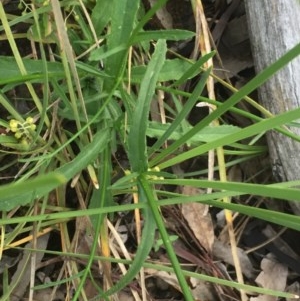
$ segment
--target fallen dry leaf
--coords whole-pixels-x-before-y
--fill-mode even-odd
[[[270,253],[261,262],[261,267],[262,271],[255,280],[258,285],[264,288],[280,291],[284,291],[286,287],[286,283],[288,274],[288,268],[284,265],[280,263],[276,262],[276,261]],[[265,295],[260,295],[257,297],[249,299],[252,301],[275,301],[279,299],[273,296]]]
[[[168,284],[175,288],[176,290],[181,291],[181,289],[176,276],[175,274],[169,273],[165,271],[159,271],[154,269],[148,268],[150,269],[146,268],[145,271],[146,274],[156,277],[158,277]]]
[[[297,280],[295,283],[294,281],[291,285],[287,286],[286,291],[287,292],[294,294],[298,296],[300,295],[300,284]],[[294,296],[296,297],[294,298],[287,298],[286,301],[299,301],[299,297]]]
[[[183,215],[192,231],[199,242],[208,252],[212,252],[212,246],[214,242],[214,232],[213,223],[209,211],[209,206],[204,204],[198,203],[190,203],[186,204],[182,204],[181,210]],[[182,187],[182,193],[185,195],[196,195],[202,193],[198,188],[187,186]]]
[[[191,278],[190,281],[193,287],[192,292],[193,297],[197,300],[203,300],[210,301],[217,300],[217,297],[213,286],[212,283],[207,282],[199,279],[193,278]]]
[[[222,61],[222,65],[216,58],[214,61],[214,74],[224,79],[225,78],[224,71],[227,75],[229,79],[230,78],[237,75],[240,71],[253,67],[253,60],[251,55],[250,46],[250,42],[248,36],[248,31],[247,27],[246,16],[245,15],[234,19],[228,23],[221,40],[221,42],[218,47],[218,51]]]
[[[11,257],[4,254],[5,255],[2,255],[0,262],[0,274],[2,274],[5,269],[14,266],[19,260],[21,256],[21,254],[18,255],[20,256],[15,257]]]
[[[52,289],[50,288],[45,288],[41,290],[39,290],[34,292],[34,301],[50,301],[48,300],[64,301],[65,299],[65,297],[63,292],[59,290],[57,290],[54,296],[55,299],[52,299]]]
[[[213,256],[217,259],[221,260],[229,264],[234,265],[232,255],[231,249],[230,245],[227,244],[216,239],[214,242],[213,249]],[[239,260],[241,266],[242,272],[248,279],[252,279],[254,274],[254,270],[250,260],[245,252],[241,248],[237,248]]]
[[[167,7],[163,7],[158,10],[157,9],[156,15],[160,22],[163,28],[168,29],[172,29],[173,27],[173,19],[171,15],[166,8]],[[152,8],[156,3],[156,0],[148,0],[148,6],[149,4]]]
[[[192,294],[196,301],[197,300],[202,300],[211,301],[216,300],[216,298],[214,288],[212,284],[202,280],[194,278],[190,278],[191,290]],[[145,269],[145,272],[149,275],[151,275],[157,277],[161,279],[166,283],[170,285],[176,289],[176,290],[181,291],[181,289],[176,276],[175,274],[166,272],[164,271],[159,271],[152,269]]]
[[[13,276],[12,276],[10,285],[14,287],[10,297],[12,301],[19,301],[23,297],[26,290],[30,282],[31,276],[30,278],[31,272],[31,263],[30,259],[32,256],[32,252],[29,250],[33,247],[32,242],[28,242],[25,246],[22,259],[18,262],[17,268]],[[40,250],[40,252],[37,252],[35,256],[35,261],[36,267],[42,260],[44,255],[45,254],[41,251],[46,249],[47,247],[49,237],[49,233],[45,233],[47,234],[41,236],[36,239],[36,249]],[[22,276],[20,280],[20,275]]]

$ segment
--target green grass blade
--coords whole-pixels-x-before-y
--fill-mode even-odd
[[[267,209],[257,208],[249,206],[231,203],[225,203],[220,201],[214,200],[209,200],[204,203],[209,205],[230,210],[244,214],[248,216],[255,217],[260,219],[266,221],[299,231],[300,231],[300,217],[293,215],[279,212]]]
[[[198,83],[191,96],[185,104],[183,108],[179,113],[175,120],[174,121],[162,135],[155,143],[150,149],[148,152],[149,157],[150,156],[163,145],[179,126],[182,122],[187,116],[195,105],[198,99],[198,95],[201,94],[206,84],[207,79],[210,73],[210,69],[203,73],[201,77],[201,79]]]
[[[133,40],[137,34],[141,31],[146,24],[155,14],[157,10],[158,10],[166,4],[168,0],[157,0],[153,5],[150,10],[147,11],[147,12],[142,18],[134,30],[132,36],[131,35],[131,40]]]
[[[179,86],[183,84],[188,80],[196,75],[201,72],[201,67],[210,59],[214,56],[215,52],[213,51],[203,56],[193,64],[192,65],[177,81],[170,86],[168,87],[170,88],[176,86],[178,87]]]
[[[100,208],[104,208],[108,203],[112,203],[111,191],[107,189],[111,182],[111,154],[110,145],[108,144],[102,154],[101,159],[102,165],[99,174],[98,178],[100,185],[99,189],[96,191],[94,190],[93,198],[90,200],[93,202],[92,206],[98,206]],[[85,267],[84,273],[81,278],[75,294],[73,298],[73,301],[77,300],[83,288],[89,273],[91,272],[91,268],[95,257],[97,253],[98,243],[98,239],[100,232],[101,227],[106,225],[103,225],[103,220],[104,214],[99,214],[91,219],[93,225],[94,231],[93,235],[97,239],[94,239],[91,247],[89,256],[88,261]],[[95,199],[95,196],[99,198]],[[97,205],[95,203],[97,201]]]
[[[220,190],[230,191],[235,192],[246,194],[253,194],[266,197],[277,198],[284,200],[295,201],[300,201],[300,189],[295,188],[285,187],[282,183],[278,184],[266,185],[247,183],[233,182],[225,182],[204,180],[188,179],[164,179],[161,183],[168,184],[184,186],[192,186],[202,188],[210,188]],[[298,186],[300,181],[297,183],[293,183],[293,185],[298,184]]]
[[[153,192],[146,191],[145,187],[138,182],[138,187],[139,201],[147,207],[143,211],[145,220],[140,244],[139,245],[133,261],[130,267],[124,277],[119,280],[114,286],[104,293],[102,297],[105,296],[105,297],[115,293],[119,291],[130,283],[139,272],[150,252],[152,248],[154,241],[155,230],[156,228],[155,221],[151,211],[149,207],[150,198],[153,198]]]
[[[183,270],[184,276],[189,277],[194,277],[194,278],[213,283],[247,291],[253,293],[264,294],[272,296],[276,296],[284,298],[296,298],[295,294],[284,292],[277,291],[239,283],[229,280],[214,277],[194,272]],[[146,262],[143,263],[143,267],[155,270],[164,271],[170,273],[174,273],[173,268],[165,265],[154,263],[156,264]],[[109,258],[101,256],[95,256],[95,260],[106,261],[113,263],[118,263],[129,264],[130,262],[129,260],[114,258]],[[65,255],[71,258],[75,257],[76,258],[87,259],[89,255],[83,254],[77,254],[70,252],[65,252]],[[56,284],[50,282],[49,284],[45,284],[36,286],[32,289],[40,289],[48,287],[52,287]],[[60,255],[60,252],[54,251],[45,250],[45,254]],[[34,249],[28,249],[28,250],[37,251]],[[65,283],[65,281],[61,281],[60,283]]]
[[[170,238],[165,226],[163,219],[160,213],[159,206],[156,198],[154,198],[153,191],[152,187],[149,184],[145,175],[141,175],[141,176],[138,180],[144,191],[148,200],[149,207],[151,208],[151,212],[155,221],[168,254],[179,283],[185,298],[185,300],[189,301],[193,301],[194,299],[191,293],[190,289],[184,276],[179,262],[170,240]]]
[[[197,147],[191,150],[181,154],[175,157],[158,165],[161,169],[165,168],[186,160],[190,158],[198,156],[210,150],[221,146],[228,145],[234,142],[241,140],[272,129],[286,123],[300,118],[300,108],[284,113],[280,115],[270,118],[264,120],[232,134],[228,135],[224,137]],[[162,159],[160,153],[150,164],[150,166],[157,165],[158,159]],[[190,132],[194,130],[192,129]]]
[[[186,134],[180,139],[175,142],[169,147],[161,152],[155,159],[151,164],[156,166],[163,158],[167,157],[175,151],[179,147],[184,144],[203,128],[218,118],[232,107],[248,94],[260,86],[269,78],[289,62],[300,54],[300,44],[298,44],[278,60],[270,66],[264,70],[234,94],[223,104],[196,125]],[[300,118],[299,117],[292,118],[292,120]],[[291,119],[284,122],[291,122]]]
[[[253,286],[245,284],[241,284],[233,281],[210,276],[185,270],[183,272],[186,277],[191,277],[212,283],[219,284],[217,285],[222,285],[238,289],[239,290],[244,290],[252,294],[254,293],[270,295],[271,296],[276,296],[284,298],[298,298],[298,296],[294,294],[290,293],[277,291],[269,289],[258,287]],[[169,273],[173,273],[173,269],[164,265],[153,264],[149,263],[145,263],[144,266],[148,268],[154,269],[162,271],[165,271]]]

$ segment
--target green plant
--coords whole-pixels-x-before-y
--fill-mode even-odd
[[[183,173],[179,179],[170,169],[182,162],[202,156],[215,149],[224,150],[225,155],[233,152],[241,161],[266,152],[265,146],[254,143],[263,131],[276,130],[286,133],[282,126],[299,119],[300,109],[264,118],[236,109],[234,106],[300,53],[300,46],[297,46],[234,94],[224,104],[202,96],[208,79],[211,75],[211,69],[203,67],[214,56],[212,52],[194,61],[180,57],[167,58],[168,51],[167,42],[188,39],[195,34],[184,30],[144,31],[143,27],[159,7],[163,6],[167,1],[157,1],[151,10],[140,17],[138,0],[83,2],[60,1],[55,0],[28,6],[22,15],[8,20],[0,2],[1,29],[5,32],[14,57],[0,57],[0,64],[7,72],[7,76],[0,75],[0,101],[9,119],[1,115],[1,125],[6,130],[0,138],[2,160],[15,153],[21,168],[14,181],[0,186],[0,209],[3,215],[0,225],[18,224],[22,226],[15,231],[13,237],[22,232],[28,223],[35,222],[37,233],[50,225],[59,224],[66,250],[55,255],[74,257],[82,255],[65,251],[72,245],[67,230],[66,222],[84,215],[90,218],[91,233],[95,238],[90,250],[85,267],[80,272],[76,264],[69,267],[69,273],[65,280],[74,283],[76,290],[73,300],[87,300],[84,286],[88,278],[95,280],[90,268],[95,260],[100,260],[97,252],[99,236],[103,255],[101,261],[131,264],[126,274],[106,291],[96,285],[99,297],[105,299],[130,284],[144,266],[150,265],[146,260],[155,243],[154,235],[157,228],[172,264],[172,268],[154,264],[152,268],[171,271],[175,273],[186,300],[194,300],[185,277],[192,274],[181,268],[160,210],[162,206],[195,202],[201,202],[256,217],[299,230],[299,218],[282,213],[274,213],[270,216],[270,211],[222,201],[244,194],[252,194],[255,189],[257,195],[299,201],[298,189],[292,188],[300,183],[285,183],[270,185],[191,179],[189,174]],[[141,239],[133,261],[114,260],[106,249],[108,245],[106,218],[113,212],[135,210],[142,210],[144,223]],[[40,58],[35,60],[23,58],[16,44],[16,39],[10,27],[21,22],[31,23],[28,38],[38,43]],[[165,104],[164,108],[169,122],[162,123],[151,119],[151,104],[161,91],[171,98],[171,105]],[[213,193],[194,197],[164,192],[157,185],[192,186],[212,189]],[[20,113],[6,94],[22,85],[28,90],[30,112]],[[253,125],[243,128],[222,123],[218,126],[211,124],[216,120],[220,120],[228,110],[241,114],[253,120]],[[189,125],[188,115],[198,102],[213,103],[217,108],[194,126]],[[291,295],[287,293],[270,291],[218,279],[204,275],[193,273],[195,277],[245,290],[285,297]],[[78,210],[70,210],[67,205],[68,197],[66,191],[70,180],[75,188],[78,200],[88,199],[88,210],[83,200]],[[112,159],[120,148],[126,157],[128,173],[118,171],[118,164]],[[136,194],[139,202],[135,204],[115,206],[115,197]],[[26,216],[7,217],[10,211],[24,205],[28,212]],[[185,91],[180,88],[194,78],[196,84],[192,91]],[[3,249],[8,248],[11,242],[11,236],[4,236],[2,242]],[[49,194],[55,190],[57,196],[55,205],[48,203]],[[224,173],[226,165],[219,162],[217,169]],[[147,137],[156,138],[152,144],[147,143]],[[6,284],[6,295],[10,294],[12,288]],[[114,172],[121,175],[117,181],[113,180]],[[47,285],[53,287],[63,282],[57,281]],[[227,165],[234,165],[236,161],[228,161]],[[55,23],[51,25],[52,11]],[[43,93],[38,93],[37,84]],[[187,99],[181,102],[182,95]]]

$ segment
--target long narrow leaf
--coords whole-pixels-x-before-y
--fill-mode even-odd
[[[214,56],[215,52],[213,51],[203,56],[194,63],[178,80],[168,88],[175,86],[179,86],[185,83],[185,82],[196,74],[197,74],[201,71],[201,67],[210,59]]]
[[[244,214],[248,216],[255,217],[260,219],[266,221],[299,231],[300,231],[300,217],[293,215],[279,212],[267,209],[257,208],[249,206],[231,203],[225,203],[221,201],[213,200],[209,200],[204,203],[209,205],[230,210]]]
[[[150,104],[152,100],[157,82],[158,76],[163,64],[165,59],[166,49],[166,44],[165,40],[159,40],[152,58],[149,64],[141,85],[140,91],[137,102],[136,107],[131,124],[130,132],[128,137],[129,159],[133,172],[142,172],[147,170],[147,155],[146,136],[146,132],[148,125],[148,117],[150,108]]]

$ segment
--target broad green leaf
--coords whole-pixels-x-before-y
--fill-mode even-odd
[[[206,62],[214,56],[215,52],[213,51],[205,55],[200,58],[193,64],[190,67],[172,86],[179,86],[183,84],[189,79],[200,73],[203,70],[201,69]]]
[[[129,40],[133,30],[140,2],[139,0],[125,0],[121,1],[117,0],[112,0],[111,2],[112,8],[110,34],[107,38],[107,51],[111,51],[116,49],[121,45],[128,45],[124,50],[119,51],[113,55],[108,57],[104,62],[106,69],[107,73],[117,79],[122,74],[124,65],[126,60],[128,48],[129,48]],[[106,89],[111,89],[114,83],[111,81],[107,81]]]
[[[90,63],[88,64],[83,62],[77,61],[76,63],[76,67],[77,67],[79,72],[81,73],[85,72],[89,75],[93,75],[97,77],[104,78],[106,78],[111,77],[103,71],[101,70],[97,67],[92,66],[92,64]]]
[[[106,59],[119,53],[122,52],[126,51],[127,47],[125,43],[124,45],[120,45],[112,49],[109,50],[108,51],[106,46],[103,46],[99,48],[92,51],[89,58],[90,61],[98,61]]]
[[[184,60],[178,59],[175,59],[171,60],[167,60],[165,61],[159,74],[158,81],[164,82],[162,81],[178,80],[189,70],[192,65],[192,63]],[[145,74],[147,67],[148,66],[136,66],[132,68],[131,78],[131,82],[135,82],[137,83],[141,82],[141,81]],[[193,72],[195,73],[191,74],[189,78],[191,78],[199,74],[200,70],[198,68],[198,72]]]
[[[112,1],[110,0],[102,0],[100,1],[96,1],[96,4],[92,10],[91,19],[95,29],[96,29],[97,33],[102,33],[105,26],[106,26],[110,19],[112,14],[112,8],[113,10]]]
[[[14,136],[0,135],[0,144],[11,143],[18,143],[18,141]]]
[[[158,81],[166,81],[177,80],[172,86],[177,86],[182,84],[188,80],[198,75],[202,72],[201,68],[205,62],[211,58],[214,54],[214,51],[200,58],[200,59],[195,62],[176,58],[171,60],[165,60],[165,61],[159,75]],[[140,83],[146,71],[147,66],[134,66],[132,69],[130,81],[133,82]]]
[[[0,211],[8,211],[20,205],[26,205],[31,199],[38,198],[55,188],[67,182],[67,179],[64,175],[57,172],[53,172],[46,175],[39,176],[34,179],[32,179],[22,182],[13,183],[0,186],[0,193],[1,194],[0,201]]]
[[[178,41],[182,40],[189,39],[195,36],[195,33],[190,31],[184,30],[179,30],[176,29],[172,30],[164,30],[146,31],[138,33],[133,39],[132,44],[133,44],[145,41],[149,41],[153,40],[164,39],[168,41]]]
[[[218,126],[208,126],[204,128],[193,137],[187,141],[188,144],[195,145],[199,145],[205,142],[210,142],[218,139],[230,134],[236,133],[236,132],[240,131],[240,128],[235,126],[229,125],[222,125]],[[160,138],[169,128],[171,124],[163,124],[156,122],[150,122],[146,133],[148,137],[156,138]],[[186,130],[184,131],[180,129],[174,130],[170,135],[168,139],[171,140],[177,140],[181,138],[186,132],[192,128],[192,126],[188,126]]]
[[[48,193],[52,190],[68,181],[93,161],[104,148],[106,146],[109,139],[109,130],[103,131],[95,134],[93,141],[88,145],[82,149],[75,159],[59,168],[54,172],[47,175],[40,175],[33,179],[27,180],[23,182],[19,182],[6,185],[0,186],[0,210],[7,211],[12,209],[20,205],[25,205],[37,198],[40,198]]]
[[[133,114],[133,120],[130,120],[131,126],[128,138],[129,159],[133,172],[142,172],[147,170],[147,156],[146,133],[148,125],[148,117],[151,103],[155,90],[159,74],[165,59],[165,55],[167,49],[165,40],[159,40],[156,46],[155,51],[149,64],[142,81],[135,110]]]
[[[27,74],[26,75],[22,75],[14,57],[6,57],[0,56],[0,85],[11,83],[23,82],[28,80],[43,81],[44,79],[42,72],[43,68],[43,61],[39,60],[23,59],[23,61]],[[60,79],[65,77],[63,67],[61,63],[55,62],[47,62],[48,76],[54,78]]]

